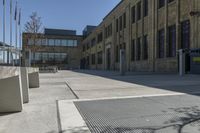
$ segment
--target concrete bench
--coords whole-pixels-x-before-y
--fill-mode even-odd
[[[39,88],[40,87],[39,76],[39,68],[33,68],[29,67],[27,68],[29,83],[29,87],[32,88]]]
[[[2,112],[6,113],[11,112],[17,112],[22,111],[23,105],[23,98],[21,80],[20,68],[16,67],[8,67],[0,66],[0,110],[1,114]]]

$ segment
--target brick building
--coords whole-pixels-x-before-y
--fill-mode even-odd
[[[70,30],[49,29],[45,29],[44,34],[38,34],[36,35],[28,33],[23,33],[23,47],[22,54],[23,52],[22,61],[22,65],[25,66],[35,66],[39,67],[52,66],[56,66],[61,69],[75,69],[79,68],[80,60],[80,50],[78,47],[80,43],[82,40],[82,36],[76,35],[76,31]]]
[[[119,70],[119,53],[120,49],[125,49],[126,59],[126,71],[143,71],[166,72],[178,72],[178,65],[177,50],[189,48],[189,49],[200,48],[200,29],[199,22],[200,0],[127,0],[122,0],[103,20],[81,43],[82,54],[81,63],[81,68],[108,70]]]

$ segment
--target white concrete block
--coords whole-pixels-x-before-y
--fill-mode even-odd
[[[35,73],[30,73],[28,74],[29,82],[29,87],[32,88],[39,88],[40,87],[39,76],[39,72],[33,72]]]
[[[20,69],[21,73],[21,82],[22,86],[23,98],[23,103],[28,103],[29,101],[29,85],[28,76],[27,69],[25,67],[21,67]]]
[[[21,86],[20,75],[16,75],[18,76],[7,77],[9,78],[0,79],[0,111],[1,113],[16,112],[22,111],[23,106],[22,91]]]

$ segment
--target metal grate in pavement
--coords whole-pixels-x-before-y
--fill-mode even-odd
[[[167,133],[171,132],[175,133],[179,133],[179,130],[182,130],[182,133],[188,131],[192,131],[192,133],[200,133],[200,96],[193,96],[185,95],[183,96],[172,96],[158,97],[140,98],[118,99],[109,100],[89,101],[84,101],[74,102],[74,103],[88,126],[92,133]]]

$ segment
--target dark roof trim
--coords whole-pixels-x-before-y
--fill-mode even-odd
[[[120,6],[123,1],[124,3],[124,0],[121,0],[109,13],[102,19],[105,20],[116,8]]]

